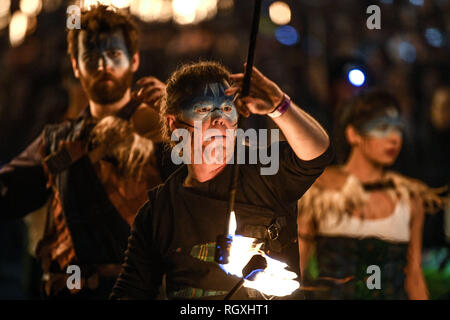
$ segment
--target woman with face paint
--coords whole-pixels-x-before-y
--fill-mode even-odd
[[[313,278],[310,298],[327,299],[428,299],[427,289],[421,269],[422,232],[425,212],[431,211],[442,204],[442,200],[423,183],[387,170],[395,161],[401,149],[404,126],[398,103],[394,97],[387,93],[379,91],[371,91],[355,98],[342,108],[338,121],[337,140],[341,150],[339,159],[344,164],[327,168],[324,173],[299,201],[298,222],[300,261],[303,278],[307,282]],[[310,261],[316,261],[318,270],[313,277],[312,274]],[[311,259],[314,249],[317,260]]]
[[[322,172],[324,167],[332,160],[333,153],[327,135],[317,122],[298,107],[285,95],[277,85],[262,75],[257,69],[253,69],[250,96],[241,98],[237,95],[241,92],[243,74],[232,75],[220,64],[212,62],[200,62],[183,66],[172,74],[167,83],[166,92],[160,112],[164,132],[174,148],[171,156],[178,156],[181,151],[186,164],[181,167],[168,178],[165,183],[149,192],[149,201],[137,215],[129,242],[125,264],[112,293],[114,299],[131,299],[156,298],[164,276],[166,297],[170,299],[223,299],[240,279],[227,273],[215,261],[215,243],[217,236],[223,234],[229,223],[228,205],[230,184],[234,166],[228,162],[235,146],[233,135],[237,126],[238,112],[248,115],[254,113],[271,116],[289,140],[278,143],[279,171],[271,175],[261,175],[261,163],[249,163],[248,159],[238,167],[239,180],[236,191],[235,210],[237,222],[236,234],[257,238],[271,256],[286,263],[290,269],[299,274],[296,217],[296,202]],[[242,288],[233,295],[238,299],[264,299],[259,291]],[[181,138],[186,146],[182,150],[176,148]],[[294,292],[289,299],[300,297],[298,292]],[[208,148],[213,161],[208,159]],[[268,149],[275,153],[273,145]]]

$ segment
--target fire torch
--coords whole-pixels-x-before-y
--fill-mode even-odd
[[[255,0],[249,46],[246,67],[244,75],[243,86],[241,94],[243,97],[248,95],[250,90],[250,83],[254,60],[254,54],[255,50],[260,18],[261,4],[262,0]],[[216,239],[215,261],[220,264],[227,264],[231,246],[232,238],[228,233],[228,228],[225,234],[218,235]],[[228,217],[228,222],[231,212],[234,212],[235,199],[238,181],[239,166],[237,162],[237,146],[240,141],[236,141],[235,159],[233,168],[228,209],[226,214]],[[243,127],[243,118],[239,116],[238,127]]]

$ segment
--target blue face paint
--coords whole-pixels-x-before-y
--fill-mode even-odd
[[[383,138],[387,137],[391,134],[394,133],[402,137],[403,132],[405,125],[397,110],[393,109],[388,109],[385,115],[373,119],[366,123],[360,130],[362,134],[367,136],[379,138]]]
[[[130,64],[130,58],[124,38],[121,31],[117,31],[113,33],[104,33],[100,34],[94,39],[87,39],[87,35],[85,31],[80,32],[79,40],[78,61],[80,65],[80,68],[90,72],[96,71],[100,66],[121,69],[129,68]]]
[[[237,110],[233,102],[233,97],[225,95],[225,91],[229,86],[224,80],[224,83],[209,83],[204,86],[197,96],[190,100],[182,106],[182,119],[183,119],[189,122],[200,121],[204,122],[209,120],[213,120],[217,118],[222,118],[227,121],[233,126],[237,124],[238,114]]]

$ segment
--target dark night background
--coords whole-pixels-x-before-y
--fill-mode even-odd
[[[267,76],[278,84],[293,100],[319,120],[330,133],[333,128],[333,117],[338,103],[369,86],[376,86],[389,90],[399,99],[408,125],[403,149],[394,169],[406,175],[422,180],[432,187],[438,187],[448,184],[450,177],[448,154],[449,148],[450,104],[449,99],[437,116],[444,124],[438,126],[431,116],[432,101],[437,89],[443,87],[450,91],[450,1],[446,0],[285,0],[291,11],[291,19],[286,27],[274,23],[269,15],[269,7],[274,1],[264,0],[254,64]],[[28,17],[28,32],[22,43],[12,46],[10,38],[10,17],[22,8],[19,0],[0,0],[0,166],[22,151],[41,131],[45,124],[59,122],[68,117],[75,117],[86,104],[80,85],[73,76],[66,50],[66,8],[74,1],[52,0],[39,0],[41,8],[37,15]],[[220,0],[205,2],[217,4],[217,12],[208,19],[181,26],[169,17],[165,22],[151,21],[145,16],[135,17],[141,32],[140,39],[141,66],[134,79],[153,74],[164,82],[178,65],[192,60],[209,59],[220,61],[233,72],[242,72],[247,53],[253,3],[249,0]],[[0,298],[35,298],[35,263],[26,252],[27,234],[26,224],[21,221],[0,225]],[[424,269],[432,298],[450,298],[450,265],[448,261],[450,233],[445,234],[444,212],[427,217],[424,230]],[[366,8],[374,3],[381,8],[381,30],[368,30]],[[357,67],[366,73],[366,83],[361,87],[355,87],[347,80],[348,67]],[[264,119],[255,118],[252,125],[264,125]]]

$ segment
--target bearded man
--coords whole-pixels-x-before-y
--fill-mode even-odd
[[[164,84],[151,76],[144,80],[145,86],[140,95],[148,104],[143,104],[133,97],[130,89],[134,74],[139,67],[138,32],[130,17],[109,9],[105,6],[97,6],[81,14],[81,29],[68,30],[68,49],[75,77],[79,79],[90,103],[77,119],[45,127],[42,133],[25,151],[3,167],[0,173],[0,219],[18,219],[49,202],[44,235],[37,247],[36,254],[42,265],[43,272],[42,293],[44,298],[107,298],[117,276],[127,243],[130,226],[138,209],[146,200],[146,190],[160,183],[161,177],[154,150],[160,140],[157,108],[165,89]],[[72,274],[81,278],[71,278]]]

